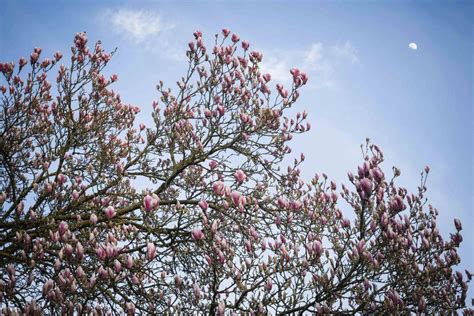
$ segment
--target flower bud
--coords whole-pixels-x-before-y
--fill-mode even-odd
[[[199,229],[195,229],[191,232],[192,238],[195,241],[199,241],[203,239],[204,237],[204,233]]]
[[[153,260],[156,255],[156,247],[153,243],[149,242],[147,244],[147,257],[149,260]]]
[[[116,214],[116,212],[113,206],[108,206],[105,211],[105,215],[108,219],[112,219]]]

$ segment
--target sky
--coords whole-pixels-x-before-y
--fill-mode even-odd
[[[124,101],[142,107],[138,121],[150,122],[151,102],[159,97],[155,87],[160,79],[172,88],[186,70],[185,51],[194,31],[201,30],[210,46],[215,35],[225,26],[251,43],[251,47],[264,53],[264,70],[271,73],[274,82],[289,83],[291,79],[288,70],[295,66],[308,73],[310,81],[302,90],[294,111],[308,111],[312,130],[295,138],[292,146],[294,155],[304,152],[307,158],[301,172],[308,180],[316,173],[326,172],[331,179],[347,183],[346,173],[361,163],[360,145],[368,137],[383,150],[386,158],[383,166],[387,174],[395,164],[401,171],[400,184],[415,192],[419,183],[421,170],[428,164],[431,169],[427,184],[429,202],[439,210],[438,224],[446,239],[454,229],[453,218],[460,218],[464,226],[460,255],[462,259],[461,267],[474,271],[473,120],[473,82],[474,2],[464,1],[197,1],[26,1],[0,0],[0,61],[5,62],[29,56],[34,46],[43,47],[43,56],[51,56],[57,50],[68,53],[75,32],[86,31],[91,42],[101,40],[106,50],[118,49],[107,70],[111,73],[117,73],[120,78],[115,87]],[[409,48],[409,43],[417,43],[417,50]],[[474,296],[473,283],[467,300]]]

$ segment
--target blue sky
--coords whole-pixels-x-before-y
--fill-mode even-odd
[[[288,69],[296,65],[309,73],[310,85],[304,89],[295,111],[307,110],[313,127],[310,132],[296,138],[293,144],[294,154],[304,151],[307,158],[302,173],[309,179],[315,173],[325,172],[339,182],[346,181],[345,174],[360,163],[360,145],[368,136],[385,151],[385,170],[389,171],[393,164],[402,169],[400,183],[415,192],[421,169],[426,165],[432,167],[428,182],[428,196],[432,204],[440,210],[439,225],[445,236],[454,229],[453,218],[459,217],[464,225],[464,242],[461,248],[462,267],[474,270],[473,208],[474,204],[473,179],[473,32],[474,8],[472,2],[446,1],[346,1],[240,1],[189,1],[177,3],[170,1],[16,1],[2,0],[0,16],[0,60],[7,61],[29,56],[33,47],[40,46],[47,56],[59,50],[67,54],[74,34],[86,30],[91,41],[102,40],[105,48],[118,50],[108,69],[118,74],[120,79],[115,88],[125,101],[143,107],[139,121],[150,122],[149,111],[152,101],[158,97],[154,87],[161,78],[171,87],[182,75],[185,68],[184,53],[193,31],[200,29],[210,44],[214,35],[226,26],[251,43],[251,48],[264,52],[264,66],[277,82],[286,82],[290,79]],[[411,42],[417,43],[419,49],[413,50],[407,46]]]

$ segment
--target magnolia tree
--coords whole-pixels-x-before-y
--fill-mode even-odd
[[[363,159],[354,174],[349,171],[347,185],[338,186],[323,173],[306,182],[300,177],[301,154],[288,168],[280,169],[282,160],[292,151],[288,145],[293,136],[310,130],[306,112],[287,118],[287,111],[298,99],[300,90],[308,81],[306,74],[296,69],[290,70],[293,80],[291,87],[276,86],[271,94],[271,75],[260,72],[262,53],[249,50],[249,43],[224,29],[210,49],[204,45],[201,32],[195,32],[186,54],[188,62],[187,72],[173,91],[158,83],[158,99],[150,109],[153,125],[137,125],[134,120],[140,108],[123,103],[119,95],[110,88],[117,76],[105,77],[103,71],[113,54],[104,51],[99,42],[89,49],[86,34],[80,33],[75,36],[71,57],[63,64],[61,52],[43,60],[40,48],[35,48],[29,59],[22,58],[16,63],[2,63],[0,130],[0,308],[2,314],[144,314],[151,313],[268,314],[412,312],[416,313],[451,312],[464,307],[470,274],[452,270],[461,261],[457,251],[462,240],[460,220],[454,220],[456,231],[446,240],[438,233],[436,209],[426,204],[425,184],[429,169],[425,168],[418,191],[413,194],[395,184],[399,169],[384,173],[381,168],[383,154],[377,146],[368,143],[363,147]],[[349,209],[352,216],[339,209]]]

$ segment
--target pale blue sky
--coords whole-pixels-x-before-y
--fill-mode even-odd
[[[464,225],[464,242],[461,247],[462,267],[474,270],[473,164],[473,2],[447,1],[331,1],[190,1],[177,3],[170,1],[2,1],[0,16],[0,60],[8,61],[29,55],[33,46],[41,46],[47,56],[57,50],[66,53],[75,33],[86,30],[91,41],[102,40],[106,48],[119,50],[107,69],[118,74],[120,79],[115,88],[125,101],[142,106],[140,121],[150,122],[149,111],[152,100],[158,97],[154,87],[160,78],[171,87],[179,79],[185,69],[184,52],[194,30],[201,30],[210,44],[215,33],[226,26],[251,43],[251,48],[264,52],[265,67],[277,81],[289,80],[287,69],[297,65],[310,74],[310,85],[302,90],[302,96],[295,110],[308,110],[313,129],[293,142],[294,155],[304,151],[307,158],[302,173],[309,179],[316,172],[325,172],[338,181],[346,181],[345,174],[360,162],[360,144],[368,136],[384,150],[386,158],[385,168],[388,172],[393,164],[402,169],[401,183],[414,192],[419,181],[419,173],[426,164],[432,167],[428,182],[428,198],[439,209],[440,229],[448,239],[448,232],[454,231],[453,218],[460,217]],[[418,50],[408,49],[410,41],[418,44]]]

